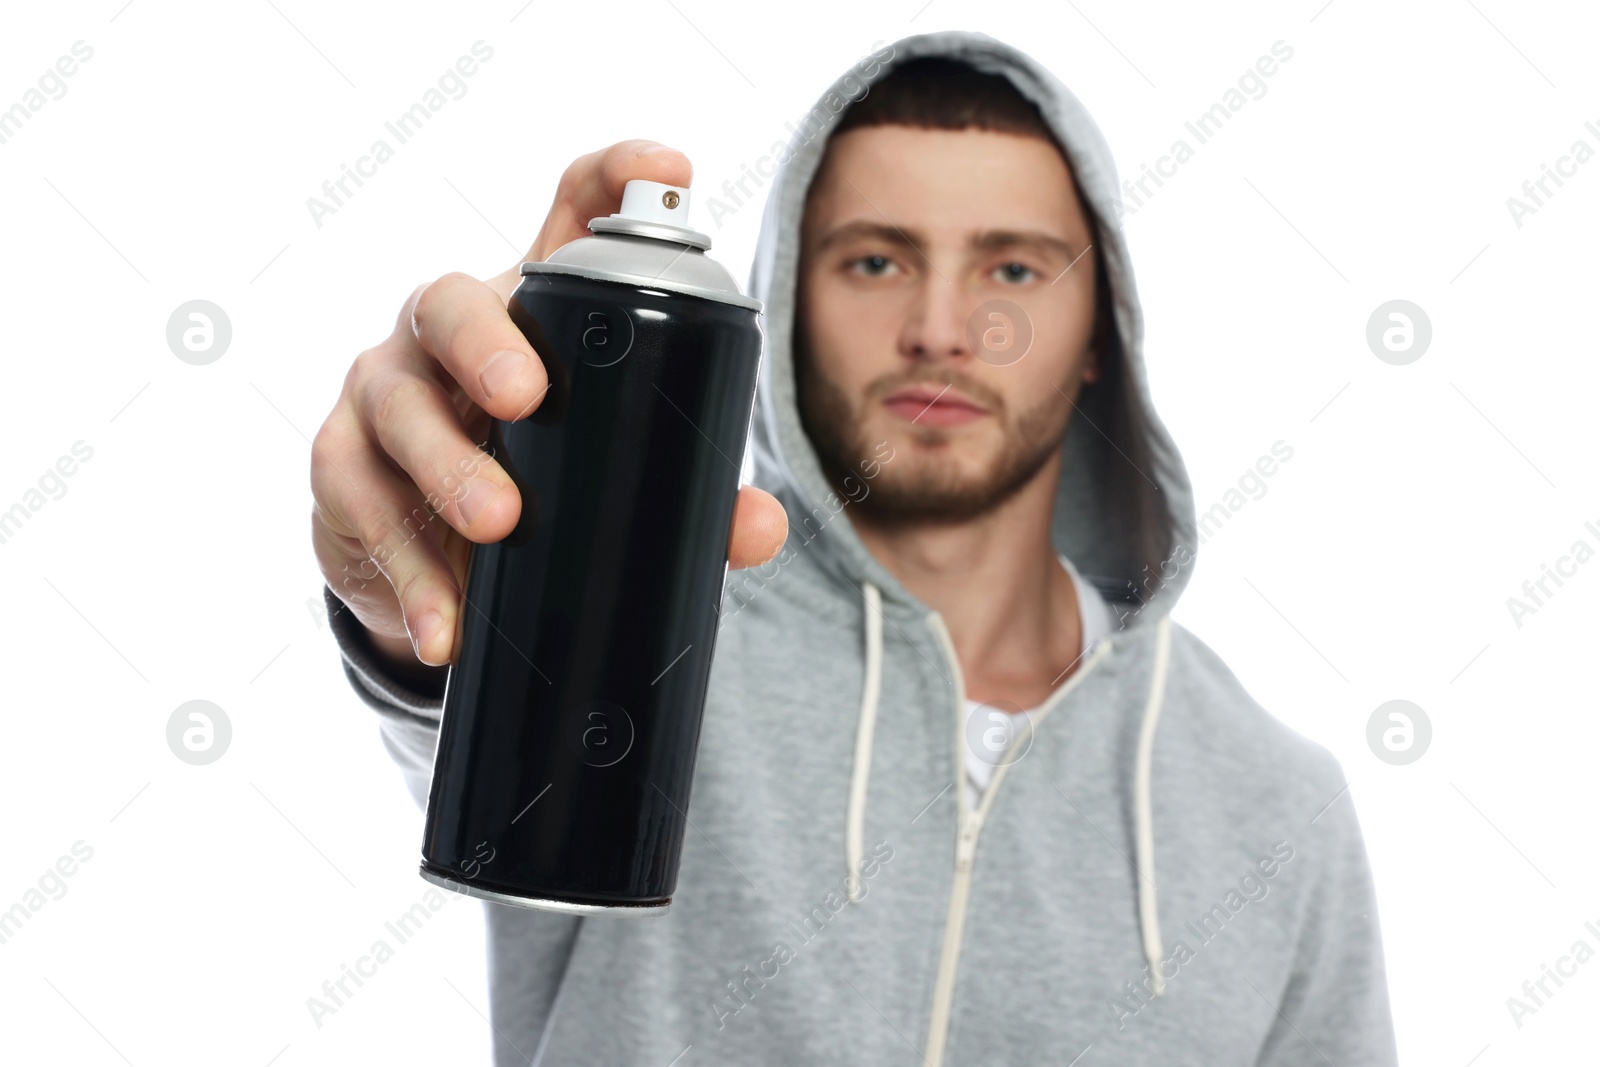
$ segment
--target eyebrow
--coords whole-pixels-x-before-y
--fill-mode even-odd
[[[1029,246],[1058,253],[1070,259],[1074,257],[1077,251],[1072,243],[1040,231],[993,230],[979,234],[972,244],[977,250],[988,251],[1019,246]]]
[[[830,231],[818,241],[817,251],[824,251],[836,244],[859,238],[875,238],[890,244],[909,248],[920,253],[920,245],[925,238],[917,229],[905,229],[888,224],[866,220],[859,220],[838,227]],[[1072,243],[1040,231],[1000,230],[982,231],[969,242],[969,246],[980,251],[990,251],[1019,246],[1029,246],[1058,253],[1072,260],[1078,252]]]
[[[817,251],[824,251],[834,245],[859,238],[872,237],[888,243],[916,249],[923,236],[918,230],[908,232],[888,224],[864,220],[859,220],[837,227],[826,234],[817,242]]]

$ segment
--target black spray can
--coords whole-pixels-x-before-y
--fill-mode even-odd
[[[686,227],[687,189],[633,180],[616,215],[590,220],[591,235],[563,246],[543,262],[526,262],[508,310],[545,364],[551,385],[535,411],[522,420],[493,422],[487,446],[517,484],[523,500],[520,523],[504,541],[474,546],[465,584],[457,658],[448,676],[423,840],[421,873],[430,883],[501,903],[583,914],[652,914],[666,910],[675,887],[727,563],[727,546],[760,358],[759,302],[744,297],[727,271],[704,255],[709,238]]]

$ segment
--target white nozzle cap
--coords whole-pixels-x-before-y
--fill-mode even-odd
[[[687,188],[639,179],[626,182],[619,211],[611,216],[688,228],[689,192]]]

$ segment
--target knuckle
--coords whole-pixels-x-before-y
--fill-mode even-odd
[[[431,399],[435,386],[424,378],[408,374],[390,374],[374,382],[369,393],[369,409],[372,413],[374,426],[389,428],[402,424],[408,415],[424,407]]]
[[[330,484],[330,476],[336,468],[336,456],[343,452],[347,446],[347,432],[342,424],[345,420],[341,412],[332,416],[321,425],[312,440],[310,463],[312,487],[315,495],[322,497]]]
[[[508,480],[497,462],[479,447],[462,456],[450,467],[446,469],[440,479],[437,492],[430,494],[427,502],[431,508],[437,503],[436,511],[442,511],[445,504],[459,499],[467,482],[475,478],[498,485]]]
[[[388,344],[377,344],[361,351],[352,362],[346,374],[344,385],[344,394],[353,397],[358,396],[365,386],[369,383],[387,367],[392,358]]]
[[[390,581],[404,613],[409,618],[412,612],[419,602],[428,585],[426,569],[422,567],[398,569],[390,575]]]
[[[420,296],[428,287],[430,283],[425,281],[415,286],[405,299],[397,312],[393,328],[391,332],[391,338],[399,337],[411,333],[413,329],[413,318],[415,305]]]
[[[418,284],[410,293],[403,304],[398,317],[397,326],[409,324],[417,301],[432,283],[425,281]]]
[[[557,206],[571,207],[578,200],[583,190],[603,167],[605,158],[617,148],[613,145],[578,157],[568,165],[558,180],[555,201]]]
[[[412,309],[412,328],[420,332],[425,322],[430,323],[437,319],[454,294],[458,293],[463,282],[470,281],[470,276],[460,271],[453,271],[443,275],[422,289],[415,299]]]
[[[569,187],[585,179],[594,167],[595,163],[615,146],[605,148],[576,157],[564,170],[558,184],[558,188]]]
[[[329,462],[327,454],[331,445],[326,422],[313,437],[311,445],[310,468],[313,490],[316,494],[320,486],[324,485]]]
[[[357,538],[377,569],[392,579],[398,552],[393,544],[394,530],[388,517],[379,509],[366,509],[355,517],[357,524]]]
[[[310,511],[311,526],[314,545],[321,538],[335,536],[340,532],[336,528],[321,500],[314,498]]]
[[[442,278],[429,284],[418,293],[411,306],[410,323],[413,332],[420,334],[423,323],[432,320],[440,294],[440,286],[444,279]]]
[[[367,549],[372,563],[386,578],[397,596],[403,601],[413,599],[413,593],[427,587],[433,569],[430,546],[433,535],[430,528],[431,515],[420,505],[404,516],[396,514],[377,514],[368,518],[362,540]]]

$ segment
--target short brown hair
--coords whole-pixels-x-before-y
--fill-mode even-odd
[[[847,110],[833,131],[835,135],[860,126],[897,125],[956,130],[970,128],[1036,136],[1056,143],[1055,135],[1035,105],[1020,94],[1006,76],[979,71],[965,62],[942,57],[925,57],[902,62],[871,87],[870,93]]]

